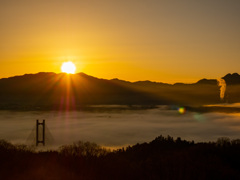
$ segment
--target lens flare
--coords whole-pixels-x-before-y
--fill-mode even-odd
[[[202,123],[206,121],[206,119],[204,115],[199,113],[195,113],[193,116],[196,121]]]
[[[184,107],[180,107],[179,106],[178,111],[180,114],[185,114],[186,110]]]

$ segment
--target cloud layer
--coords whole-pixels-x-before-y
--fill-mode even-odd
[[[45,119],[48,130],[47,133],[48,139],[52,136],[54,140],[48,147],[58,147],[65,144],[70,144],[79,140],[84,141],[96,142],[97,144],[109,147],[120,147],[133,144],[151,141],[156,137],[160,135],[169,135],[175,137],[180,137],[187,140],[202,141],[215,141],[220,137],[228,137],[233,139],[240,138],[240,114],[207,113],[203,114],[188,111],[184,114],[180,114],[175,110],[167,110],[160,108],[156,109],[146,110],[128,110],[120,111],[98,112],[84,112],[80,111],[64,112],[51,111],[45,112],[20,112],[0,111],[0,137],[14,143],[30,143],[29,138],[34,144],[36,119],[40,120]]]

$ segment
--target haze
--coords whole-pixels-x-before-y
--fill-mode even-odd
[[[121,147],[150,141],[161,134],[165,136],[170,135],[176,138],[179,137],[189,140],[200,142],[216,141],[219,137],[228,137],[232,139],[239,138],[240,133],[239,130],[240,125],[239,118],[239,113],[232,114],[216,113],[210,113],[202,114],[194,112],[186,112],[186,114],[180,114],[175,110],[165,110],[163,105],[157,109],[145,110],[131,110],[103,112],[87,112],[79,111],[63,112],[53,111],[39,112],[35,111],[21,112],[17,112],[1,111],[0,114],[1,125],[0,130],[0,137],[14,143],[30,143],[35,144],[34,139],[35,133],[31,132],[35,129],[36,118],[42,121],[42,119],[46,119],[46,124],[50,133],[46,132],[47,140],[47,144],[46,148],[56,148],[62,145],[71,144],[79,140],[86,141],[95,142],[100,145],[113,148],[117,148]],[[48,143],[48,139],[54,137],[52,142]]]

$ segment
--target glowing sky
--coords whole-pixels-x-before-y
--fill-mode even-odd
[[[28,73],[47,72],[61,72],[61,64],[65,61],[73,61],[77,67],[77,72],[82,72],[96,77],[109,79],[118,78],[132,81],[149,79],[154,81],[169,82],[193,82],[203,78],[218,78],[223,76],[227,73],[240,72],[240,0],[234,0],[109,0],[0,0],[0,78]]]

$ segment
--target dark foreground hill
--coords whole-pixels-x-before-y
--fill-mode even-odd
[[[124,148],[111,152],[93,143],[85,142],[87,143],[79,142],[72,145],[60,147],[59,151],[37,152],[33,151],[22,145],[15,146],[3,140],[0,141],[0,178],[6,180],[11,180],[15,179],[22,180],[67,180],[73,180],[77,179],[88,180],[100,180],[98,179],[110,180],[114,179],[117,180],[128,179],[145,180],[149,179],[154,180],[162,179],[167,180],[190,180],[195,179],[199,180],[214,179],[223,180],[227,179],[236,180],[240,179],[240,157],[239,153],[240,149],[240,140],[230,140],[227,138],[220,138],[217,142],[207,143],[196,143],[183,140],[180,138],[174,139],[170,136],[166,137],[160,136],[149,143],[138,144]]]
[[[199,105],[220,103],[221,101],[219,97],[219,87],[217,84],[217,80],[212,80],[202,79],[196,83],[190,84],[177,83],[173,85],[169,84],[146,81],[131,82],[114,79],[110,80],[100,79],[81,73],[71,75],[50,73],[38,73],[36,74],[28,74],[21,76],[17,76],[8,78],[0,79],[0,109],[77,109],[86,105],[107,104],[141,105],[171,104],[186,105]],[[229,74],[224,77],[227,83],[227,91],[226,95],[228,102],[240,102],[240,97],[239,93],[240,87],[240,75],[234,73],[233,75]]]

